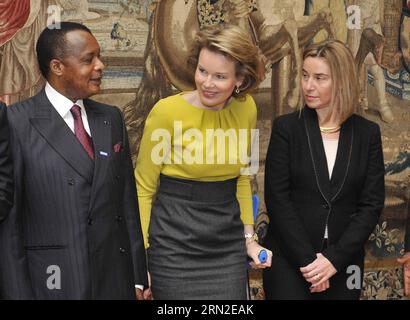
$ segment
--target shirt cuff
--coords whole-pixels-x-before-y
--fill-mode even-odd
[[[144,286],[142,285],[135,285],[135,288],[138,289],[142,290],[143,292]]]

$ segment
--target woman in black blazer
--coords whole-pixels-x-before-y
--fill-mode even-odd
[[[384,168],[380,129],[378,125],[354,113],[358,103],[358,84],[353,55],[342,42],[331,40],[309,46],[304,52],[301,84],[306,105],[302,110],[275,119],[266,160],[265,173],[265,200],[270,222],[265,244],[274,254],[271,268],[264,271],[264,286],[267,299],[358,299],[360,294],[364,263],[364,245],[378,221],[384,205]]]

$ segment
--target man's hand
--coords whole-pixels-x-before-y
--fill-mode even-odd
[[[329,286],[329,280],[337,271],[329,260],[320,253],[318,253],[316,258],[313,262],[306,266],[301,268],[300,269],[305,279],[312,284],[312,286],[311,292],[320,292],[326,290]],[[312,290],[316,287],[320,287],[321,291]]]
[[[397,259],[398,262],[403,265],[403,273],[404,289],[404,293],[409,299],[410,297],[410,252],[406,252],[402,258]]]
[[[146,288],[145,290],[144,288],[143,295],[143,299],[146,300],[151,300],[153,299],[152,296],[151,288]]]
[[[152,300],[152,295],[151,290],[150,288],[146,288],[143,290],[142,290],[138,288],[135,289],[136,295],[136,299],[139,300]]]
[[[141,289],[137,288],[135,288],[136,298],[138,300],[144,300],[143,297],[143,291]]]

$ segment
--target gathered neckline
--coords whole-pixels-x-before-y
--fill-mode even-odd
[[[182,96],[190,91],[184,91],[179,93],[178,94],[177,96],[182,100],[189,106],[192,108],[203,111],[208,112],[221,112],[225,110],[229,110],[236,100],[235,98],[231,99],[233,100],[223,108],[218,110],[214,110],[210,108],[207,109],[196,106],[190,103],[185,99]]]

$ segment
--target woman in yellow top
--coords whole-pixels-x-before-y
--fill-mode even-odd
[[[258,268],[270,266],[272,253],[268,251],[267,261],[263,263],[257,257],[263,248],[255,241],[250,181],[250,165],[251,139],[255,134],[257,113],[255,104],[248,92],[259,84],[258,70],[259,66],[258,51],[244,31],[240,27],[225,25],[204,29],[197,35],[189,62],[195,70],[196,90],[177,94],[159,101],[153,108],[147,118],[138,156],[135,174],[137,183],[139,205],[151,279],[151,288],[154,299],[247,299],[247,255],[252,259],[251,266]]]

